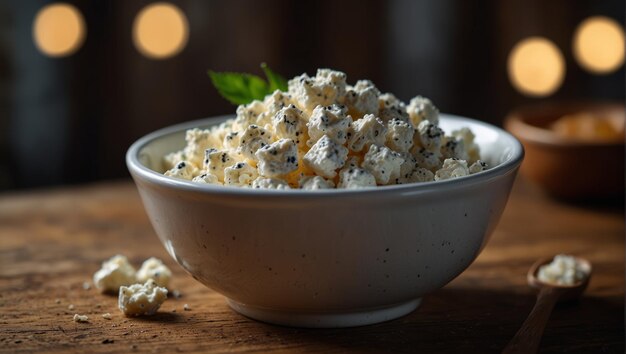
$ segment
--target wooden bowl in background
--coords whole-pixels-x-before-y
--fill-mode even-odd
[[[554,102],[522,107],[510,113],[505,120],[505,127],[523,143],[527,155],[520,169],[521,174],[553,196],[568,199],[603,199],[623,196],[625,182],[624,173],[625,149],[624,139],[582,139],[560,134],[551,129],[551,125],[563,116],[585,112],[616,118],[623,123],[625,113],[623,104],[617,103],[585,102]]]

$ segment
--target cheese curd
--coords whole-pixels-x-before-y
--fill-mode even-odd
[[[386,93],[379,96],[379,107],[378,116],[383,122],[387,122],[393,119],[399,119],[397,120],[407,121],[409,120],[409,116],[406,110],[405,104],[398,99],[391,93]]]
[[[323,135],[311,148],[304,156],[302,161],[318,175],[328,178],[332,178],[336,176],[336,170],[342,167],[345,163],[348,153],[348,149],[332,140],[327,135]]]
[[[339,174],[340,178],[338,187],[348,189],[355,189],[367,187],[372,187],[376,186],[376,178],[370,173],[364,169],[352,166],[342,169]]]
[[[229,167],[236,163],[235,158],[226,150],[218,150],[214,148],[210,148],[205,151],[204,167],[207,172],[215,176],[220,181],[224,181],[224,170]]]
[[[468,162],[474,162],[480,159],[479,146],[474,142],[475,136],[471,130],[465,127],[459,130],[456,130],[451,133],[452,136],[456,138],[456,140],[463,143],[465,150],[467,154]]]
[[[198,183],[262,189],[297,189],[314,190],[334,188],[361,188],[395,184],[416,183],[443,180],[481,172],[489,168],[481,159],[479,147],[471,130],[464,128],[447,134],[439,126],[439,111],[429,99],[419,96],[412,98],[408,105],[390,92],[382,94],[370,80],[359,80],[353,86],[348,85],[345,73],[328,69],[319,69],[314,77],[305,73],[289,80],[287,92],[275,91],[263,98],[237,107],[235,117],[209,129],[190,129],[185,135],[186,147],[164,156],[165,175]]]
[[[311,79],[306,73],[296,77],[288,82],[288,92],[304,111],[311,112],[317,105],[326,106],[336,103],[337,99],[345,94],[346,82],[346,76],[344,73],[327,69],[318,69],[317,75]]]
[[[167,176],[175,177],[177,178],[191,180],[197,172],[197,168],[194,165],[187,161],[179,161],[174,167],[164,173]]]
[[[279,110],[272,119],[272,124],[275,134],[284,138],[292,139],[300,148],[304,148],[306,143],[307,125],[308,120],[304,114],[304,112],[292,104]]]
[[[349,109],[353,114],[361,116],[367,114],[376,114],[379,107],[378,97],[380,96],[380,92],[370,80],[360,80],[352,87],[348,87],[345,95],[342,101]]]
[[[133,316],[152,315],[157,312],[162,303],[167,299],[168,290],[162,287],[159,287],[154,280],[150,279],[143,284],[135,284],[127,287],[123,286],[119,288],[118,305],[119,309],[127,316]]]
[[[367,114],[362,118],[355,121],[352,125],[352,129],[349,133],[350,139],[349,137],[348,147],[353,151],[358,152],[366,148],[373,144],[378,145],[384,145],[386,137],[386,127],[382,120],[381,120],[372,114]]]
[[[435,174],[434,179],[437,181],[466,176],[470,173],[466,161],[452,158],[448,158],[450,159],[445,159],[442,168],[438,170]]]
[[[411,124],[405,121],[395,118],[388,122],[388,126],[386,136],[386,142],[388,146],[396,151],[401,152],[407,152],[412,147],[413,143],[413,137],[415,131]]]
[[[407,112],[413,125],[416,126],[422,121],[427,120],[434,124],[438,124],[439,111],[428,98],[425,98],[421,96],[417,96],[412,99],[407,107]]]
[[[419,141],[419,145],[423,147],[429,151],[438,151],[441,147],[442,139],[444,136],[443,130],[436,125],[427,120],[422,120],[417,126],[417,132],[416,136]]]
[[[197,128],[186,131],[186,139],[187,145],[183,151],[189,162],[196,166],[200,165],[204,151],[208,148],[216,145],[221,139],[213,135],[209,129],[202,130]]]
[[[435,171],[441,167],[441,154],[439,150],[433,151],[429,151],[422,147],[416,146],[411,150],[413,156],[416,160],[418,166],[428,169],[432,171]]]
[[[472,164],[469,168],[470,175],[471,174],[473,174],[481,172],[486,170],[487,168],[487,163],[483,162],[485,161],[478,160]]]
[[[292,171],[296,170],[298,167],[298,160],[296,143],[290,139],[281,139],[271,144],[266,145],[257,150],[255,154],[258,160],[258,165],[257,165],[259,174],[266,177],[275,177],[287,174]]]
[[[445,159],[450,158],[460,159],[468,161],[469,157],[466,151],[464,141],[455,137],[445,137],[442,143],[441,148],[442,157]]]
[[[319,176],[306,176],[301,179],[299,183],[301,189],[308,190],[330,189],[335,187],[334,183]]]
[[[127,257],[120,255],[116,255],[102,263],[102,268],[95,273],[93,277],[93,281],[96,287],[103,293],[117,293],[119,288],[123,286],[132,284],[136,282],[136,272],[133,266],[129,263]]]
[[[143,262],[143,263],[139,270],[136,274],[136,281],[140,283],[144,283],[150,279],[154,281],[158,286],[163,287],[167,287],[171,278],[172,274],[169,268],[160,260],[154,257],[152,257]]]
[[[221,183],[218,179],[218,177],[212,174],[208,173],[203,173],[191,179],[193,182],[209,184],[221,184]]]
[[[253,167],[247,163],[243,162],[240,162],[232,166],[227,167],[224,171],[224,184],[232,186],[252,186],[252,181],[258,177],[257,169]]]
[[[249,104],[237,106],[235,123],[240,127],[245,128],[251,125],[258,125],[259,116],[264,113],[266,107],[262,102],[258,101],[254,101]]]
[[[311,146],[323,136],[325,135],[339,144],[343,144],[346,142],[348,130],[352,121],[351,117],[346,115],[347,110],[344,106],[336,105],[326,106],[327,107],[318,106],[314,109],[310,118],[307,124],[308,132],[310,139],[307,144]]]
[[[385,146],[381,147],[375,145],[371,145],[368,152],[366,153],[361,167],[369,172],[374,176],[377,183],[382,184],[387,184],[389,180],[393,180],[399,177],[401,166],[404,160],[399,153],[392,150]]]
[[[291,189],[289,185],[286,181],[278,178],[271,178],[259,177],[252,182],[252,188],[259,189],[278,189],[276,190],[285,189]]]
[[[240,145],[237,149],[237,152],[249,159],[255,160],[256,158],[255,154],[257,150],[261,148],[270,143],[271,135],[268,131],[254,124],[250,124],[244,131],[240,139]]]

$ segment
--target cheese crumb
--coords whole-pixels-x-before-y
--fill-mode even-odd
[[[189,305],[188,304],[184,304],[183,309],[185,311],[191,311],[191,309]]]
[[[74,314],[73,319],[74,322],[80,323],[84,323],[88,322],[89,319],[88,316],[84,315]]]
[[[167,287],[171,278],[172,274],[170,270],[161,260],[154,257],[152,257],[143,262],[143,263],[136,275],[136,280],[140,283],[144,283],[150,279],[154,280],[157,285],[163,287]]]
[[[128,287],[124,286],[120,287],[119,291],[118,304],[119,309],[127,316],[133,316],[152,315],[157,312],[162,303],[167,299],[167,289],[157,286],[155,282],[150,278],[145,284],[135,284]]]
[[[115,293],[119,290],[120,286],[129,285],[136,282],[136,272],[125,256],[117,255],[102,263],[102,268],[94,274],[93,279],[95,286],[102,292]]]
[[[112,315],[109,313],[105,313],[101,315],[104,319],[109,320],[113,319],[112,318]]]

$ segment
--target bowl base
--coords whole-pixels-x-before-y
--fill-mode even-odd
[[[315,328],[332,328],[353,327],[374,324],[391,320],[407,315],[416,309],[421,304],[421,298],[416,299],[386,307],[350,312],[328,313],[299,313],[279,311],[265,308],[261,308],[243,304],[227,298],[228,305],[235,311],[249,318],[268,323],[273,324],[292,327]]]

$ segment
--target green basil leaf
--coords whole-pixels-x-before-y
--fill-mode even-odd
[[[279,90],[284,92],[288,90],[288,84],[287,80],[280,75],[274,72],[268,67],[266,63],[262,63],[261,66],[264,72],[269,84],[269,89],[270,93],[274,92],[275,90]]]
[[[209,71],[208,73],[214,86],[223,97],[232,103],[237,105],[250,103],[254,100],[263,100],[265,96],[271,92],[266,82],[258,76],[249,74],[226,72],[219,72]]]

